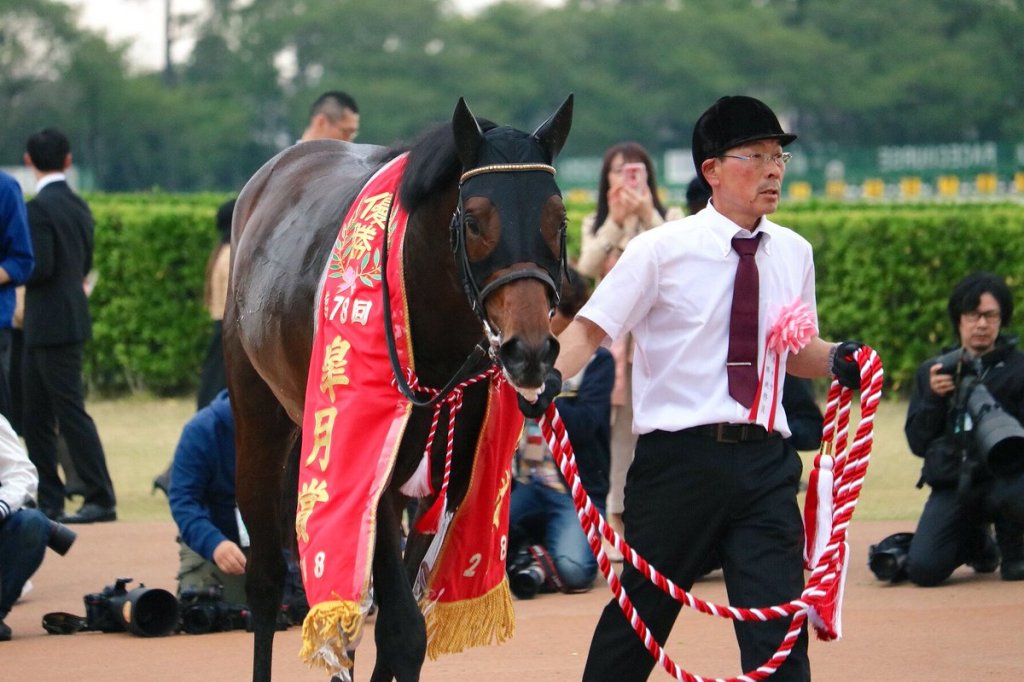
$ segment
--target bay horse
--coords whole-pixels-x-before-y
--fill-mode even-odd
[[[448,387],[496,363],[510,384],[523,390],[540,388],[559,351],[548,324],[565,268],[565,208],[551,166],[570,132],[573,95],[531,134],[477,119],[460,98],[451,121],[426,132],[411,148],[398,196],[409,216],[403,257],[414,362],[420,386]],[[343,217],[369,175],[404,150],[327,140],[302,142],[279,153],[255,173],[239,194],[233,217],[232,262],[224,331],[227,378],[236,424],[237,467],[235,496],[252,544],[247,570],[247,592],[254,630],[253,682],[270,682],[274,632],[286,570],[281,543],[294,532],[287,521],[295,516],[281,495],[294,481],[285,473],[299,439],[314,330],[314,309],[318,286]],[[426,625],[411,591],[411,577],[430,540],[411,534],[402,558],[400,517],[407,500],[398,488],[414,474],[425,449],[433,411],[427,401],[407,392],[413,406],[388,486],[379,503],[371,574],[378,611],[374,628],[378,656],[371,680],[418,681],[426,650]],[[455,508],[466,491],[472,456],[487,402],[487,381],[466,387],[455,433],[448,506]],[[430,453],[430,475],[437,491],[447,445],[439,437]],[[547,173],[515,172],[540,168]]]

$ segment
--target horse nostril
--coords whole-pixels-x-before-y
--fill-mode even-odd
[[[502,344],[499,350],[499,357],[503,366],[508,372],[514,376],[521,371],[527,362],[527,357],[522,344],[517,337],[513,337]]]
[[[560,350],[560,345],[556,338],[550,335],[545,341],[543,350],[541,355],[544,365],[550,368],[554,365]]]

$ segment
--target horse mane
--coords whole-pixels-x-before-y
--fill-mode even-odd
[[[410,214],[414,213],[418,208],[431,199],[436,197],[441,190],[457,182],[462,170],[461,163],[458,157],[451,123],[447,122],[434,125],[426,130],[408,147],[389,150],[388,158],[392,158],[403,151],[409,151],[409,156],[400,191],[400,200]],[[498,126],[487,119],[477,119],[482,131],[488,131]]]

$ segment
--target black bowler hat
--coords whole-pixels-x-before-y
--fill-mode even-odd
[[[783,147],[794,141],[797,135],[784,132],[776,116],[768,106],[753,97],[741,96],[723,96],[704,112],[695,124],[692,143],[692,153],[698,178],[707,186],[701,170],[702,163],[707,159],[716,157],[729,149],[748,142],[766,139],[777,139]]]

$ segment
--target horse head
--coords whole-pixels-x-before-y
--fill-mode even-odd
[[[503,125],[484,132],[463,99],[459,100],[451,123],[462,172],[459,184],[459,204],[452,222],[452,241],[466,293],[488,336],[491,353],[513,385],[526,389],[540,387],[558,355],[559,344],[550,331],[550,318],[557,304],[566,258],[566,212],[551,164],[564,145],[571,126],[573,98],[570,94],[557,111],[530,135]]]

